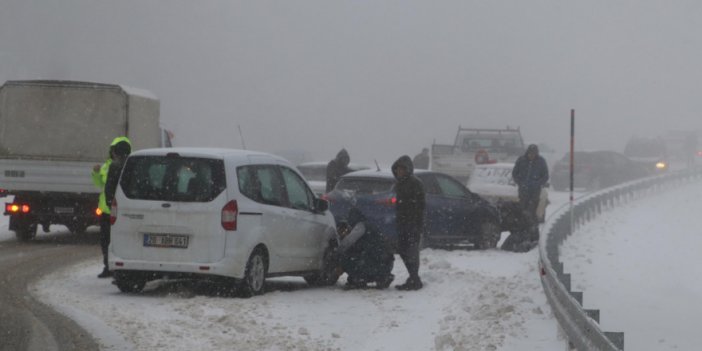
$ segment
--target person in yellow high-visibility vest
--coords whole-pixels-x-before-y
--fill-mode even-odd
[[[101,165],[97,164],[93,167],[92,176],[93,183],[101,190],[99,198],[98,211],[100,214],[99,226],[100,224],[100,241],[103,258],[104,267],[102,272],[97,276],[100,278],[106,278],[111,276],[108,265],[108,249],[110,242],[110,212],[111,204],[117,184],[117,179],[110,179],[115,177],[114,173],[117,172],[116,177],[118,178],[126,156],[131,152],[131,141],[125,136],[115,138],[110,145],[109,154],[109,158]],[[116,166],[119,170],[115,170]]]

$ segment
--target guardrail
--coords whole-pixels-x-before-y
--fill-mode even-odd
[[[564,273],[563,264],[559,259],[559,247],[571,233],[571,220],[570,205],[566,204],[553,214],[544,226],[539,245],[541,281],[547,298],[560,325],[568,339],[569,347],[579,350],[601,350],[605,351],[624,350],[624,332],[603,332],[599,326],[600,310],[591,310],[582,308],[583,292],[571,291],[570,274]],[[573,213],[574,231],[596,217],[603,211],[655,192],[702,178],[702,168],[696,168],[642,179],[626,183],[582,196],[575,201],[572,209]]]

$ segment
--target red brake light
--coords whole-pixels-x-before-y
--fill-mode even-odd
[[[388,206],[392,206],[396,205],[397,201],[396,197],[394,196],[393,196],[389,198],[384,198],[376,200],[375,202],[379,204]]]
[[[30,212],[30,208],[29,205],[24,204],[22,205],[21,206],[21,212],[24,213],[28,213]]]
[[[117,219],[118,211],[118,205],[116,199],[113,199],[110,211],[110,221],[111,225],[114,225]]]
[[[222,227],[226,230],[234,231],[237,229],[237,225],[238,205],[236,200],[232,200],[225,205],[222,209],[221,214],[221,223]]]

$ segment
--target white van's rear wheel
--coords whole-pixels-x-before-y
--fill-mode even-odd
[[[245,276],[241,283],[240,288],[241,292],[244,297],[250,297],[256,295],[260,295],[264,292],[266,271],[266,257],[264,251],[260,249],[255,249],[248,261],[246,267]]]
[[[114,274],[115,283],[121,292],[126,293],[137,293],[142,291],[146,283],[146,280],[141,273],[135,272],[119,271],[115,271]]]

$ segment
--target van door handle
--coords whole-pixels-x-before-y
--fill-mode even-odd
[[[171,206],[171,204],[169,203],[163,203],[162,206],[164,208],[170,208]]]

